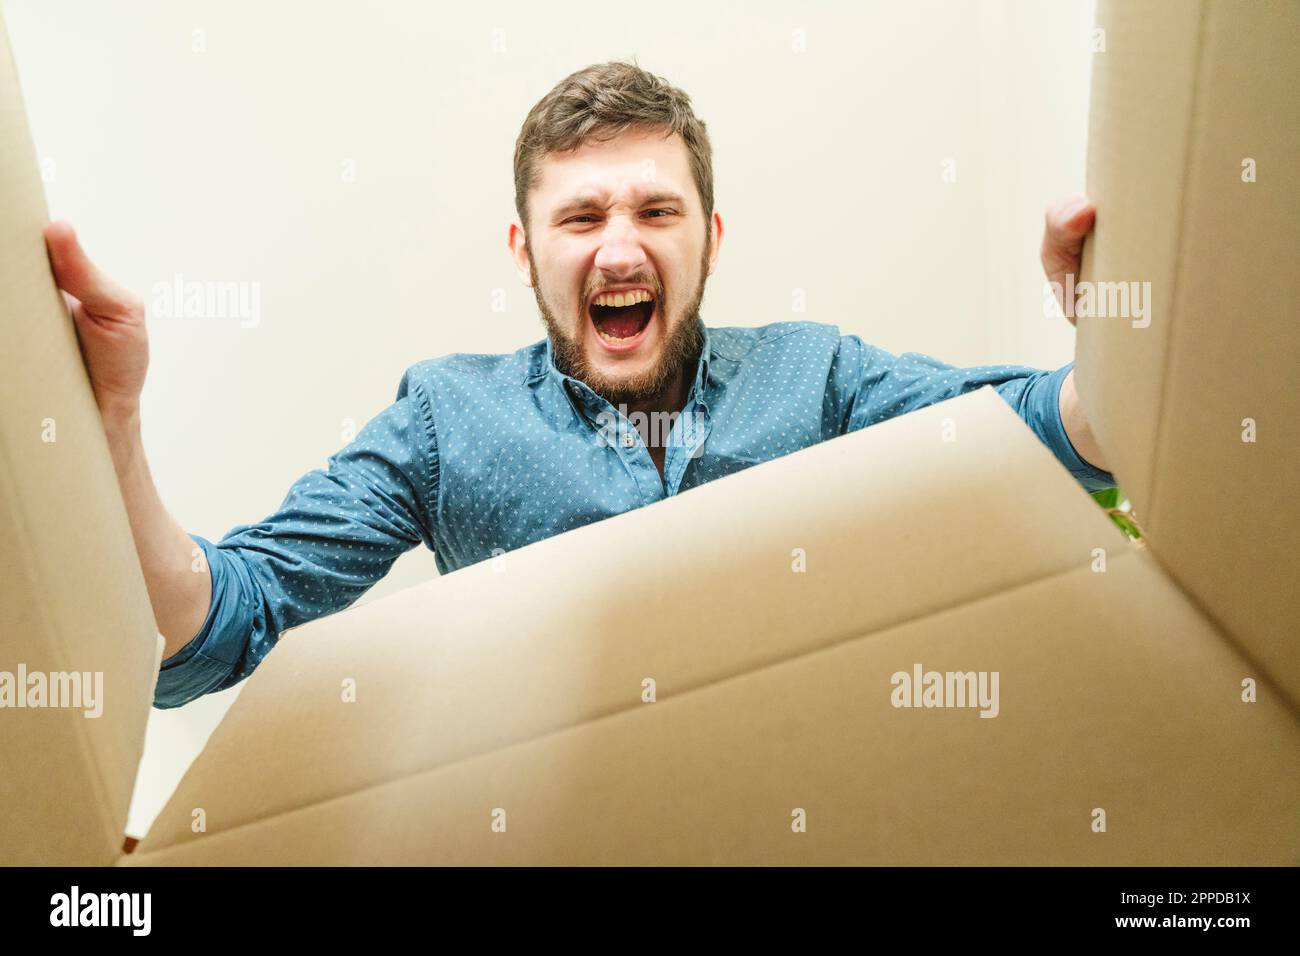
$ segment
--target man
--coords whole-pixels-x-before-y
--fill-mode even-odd
[[[789,321],[757,328],[705,328],[698,316],[706,281],[715,268],[723,234],[722,217],[714,210],[710,143],[685,94],[634,65],[607,62],[570,75],[531,109],[514,153],[517,221],[509,227],[508,244],[522,281],[533,288],[547,332],[546,339],[507,355],[453,355],[417,363],[403,374],[394,404],[370,421],[351,443],[293,484],[278,511],[257,524],[234,527],[218,544],[187,533],[168,515],[152,482],[140,439],[139,400],[149,360],[142,302],[94,269],[67,224],[53,223],[45,231],[53,270],[70,303],[165,649],[154,705],[168,708],[233,685],[251,673],[285,629],[345,608],[383,577],[400,554],[421,543],[432,549],[442,573],[658,500],[756,464],[987,384],[992,385],[1086,488],[1105,487],[1111,480],[1074,393],[1072,366],[1050,372],[1005,365],[960,370],[916,353],[893,356],[829,325]],[[1075,271],[1094,210],[1078,200],[1049,212],[1042,261],[1054,282]]]

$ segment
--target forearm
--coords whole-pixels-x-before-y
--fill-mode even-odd
[[[1089,423],[1082,410],[1074,383],[1074,370],[1070,369],[1062,384],[1059,397],[1061,422],[1070,441],[1078,455],[1088,463],[1103,471],[1110,471],[1101,448],[1097,443]]]
[[[211,594],[211,575],[205,561],[195,559],[196,544],[166,510],[154,484],[143,448],[138,406],[102,414],[105,430],[138,555],[159,631],[165,639],[164,658],[170,657],[187,644],[201,628],[208,612]]]

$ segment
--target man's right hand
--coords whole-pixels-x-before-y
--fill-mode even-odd
[[[164,658],[171,657],[199,632],[209,610],[212,581],[206,562],[194,562],[199,549],[182,527],[167,513],[150,475],[141,435],[139,403],[149,361],[144,306],[141,299],[100,272],[85,255],[70,224],[55,221],[43,230],[56,282],[69,301],[84,362],[99,409],[159,632],[165,637]]]
[[[99,271],[82,250],[73,228],[67,222],[52,222],[43,230],[49,257],[58,287],[64,292],[70,306],[84,361],[101,414],[104,418],[129,416],[137,412],[148,366],[148,347],[143,300]]]

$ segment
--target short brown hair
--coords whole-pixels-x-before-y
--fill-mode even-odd
[[[588,141],[607,141],[632,128],[664,131],[665,137],[677,132],[685,142],[692,171],[704,212],[706,235],[714,204],[711,146],[704,123],[694,115],[688,94],[632,63],[612,61],[585,67],[562,80],[529,111],[517,139],[514,158],[515,204],[522,224],[528,229],[527,198],[536,181],[538,160],[551,153],[575,150]]]

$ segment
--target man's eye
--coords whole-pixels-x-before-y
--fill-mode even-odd
[[[569,224],[573,223],[584,224],[595,220],[594,216],[583,214],[566,219],[564,224]],[[658,208],[645,211],[644,215],[648,216],[652,213],[662,213],[664,216],[656,216],[652,218],[661,218],[674,215],[673,211],[667,209]]]

